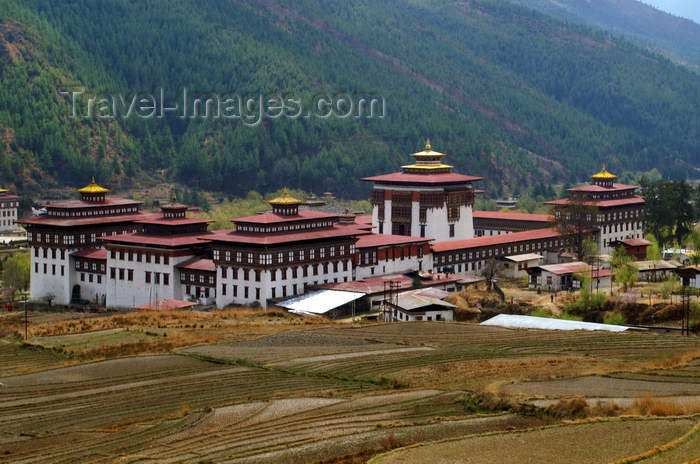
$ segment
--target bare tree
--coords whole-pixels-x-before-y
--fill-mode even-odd
[[[497,261],[493,258],[490,258],[485,264],[480,273],[487,281],[487,289],[490,291],[492,287],[492,283],[494,278],[498,272],[499,269]]]
[[[556,205],[553,209],[552,214],[554,217],[554,226],[561,236],[566,248],[575,254],[578,261],[584,261],[586,257],[587,251],[586,242],[592,239],[593,230],[596,225],[597,208],[593,205],[586,201],[582,195],[574,193],[567,203]]]

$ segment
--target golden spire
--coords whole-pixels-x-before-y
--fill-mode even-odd
[[[77,192],[82,193],[104,193],[111,192],[111,189],[107,189],[97,185],[93,176],[90,184],[80,189],[76,189]]]
[[[288,192],[287,188],[284,186],[283,194],[276,198],[271,200],[267,201],[267,203],[274,206],[295,205],[299,205],[304,203],[304,201],[299,200],[291,196]]]
[[[598,173],[590,176],[590,178],[591,178],[595,180],[609,180],[616,179],[618,176],[610,173],[607,171],[605,165],[603,164],[602,170]]]
[[[430,140],[429,137],[426,141],[425,151],[429,151],[433,150],[431,148]]]

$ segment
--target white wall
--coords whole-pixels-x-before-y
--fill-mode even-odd
[[[70,270],[69,255],[73,250],[65,250],[64,259],[61,259],[60,249],[56,251],[56,259],[52,258],[51,249],[48,250],[47,258],[43,258],[43,250],[46,247],[39,247],[39,256],[35,258],[35,247],[33,245],[30,249],[31,256],[30,283],[30,299],[33,301],[40,301],[47,295],[52,294],[56,298],[52,301],[57,304],[69,304],[71,295]],[[44,273],[44,264],[46,264],[47,273]],[[63,269],[64,276],[61,275],[61,269]],[[37,266],[38,263],[38,272],[36,272]]]
[[[108,254],[107,263],[107,282],[106,286],[107,300],[107,307],[132,307],[167,299],[182,299],[179,270],[177,273],[175,266],[193,257],[193,255],[177,256],[170,256],[168,265],[163,264],[163,250],[154,250],[150,253],[161,253],[159,264],[154,264],[152,255],[150,264],[145,262],[145,256],[140,263],[135,260],[129,261],[125,252],[125,260],[119,259],[119,253],[115,260]],[[159,285],[154,283],[154,272],[162,273]],[[151,283],[145,283],[145,271],[151,272]],[[119,280],[119,268],[125,268],[124,280]],[[134,269],[133,281],[128,280],[128,269]],[[115,280],[111,278],[111,267],[117,268]],[[165,286],[163,276],[166,272],[169,276],[169,284]]]
[[[293,279],[291,267],[286,267],[284,275],[276,268],[276,280],[272,281],[270,268],[261,272],[260,282],[255,282],[255,273],[252,268],[248,274],[248,280],[243,280],[243,269],[236,267],[236,276],[229,268],[226,279],[222,277],[221,267],[217,266],[217,289],[216,306],[222,308],[231,304],[249,305],[257,301],[263,308],[267,308],[267,299],[271,298],[290,298],[295,295],[303,294],[305,285],[311,285],[335,282],[344,282],[352,280],[352,259],[348,256],[345,260],[347,270],[343,270],[343,260],[340,261],[337,272],[333,272],[333,263],[329,261],[329,273],[323,273],[323,264],[319,263],[319,275],[313,275],[313,266],[309,264],[298,265],[297,277]],[[306,266],[308,275],[304,277],[302,266]],[[232,294],[234,284],[237,288],[236,295]],[[259,289],[260,298],[256,298],[256,289]],[[226,284],[226,293],[224,296],[222,286]],[[246,286],[248,290],[248,297],[244,296]],[[286,297],[284,296],[283,287],[286,288]],[[272,288],[276,289],[273,297],[272,292]],[[293,292],[296,283],[296,293]]]

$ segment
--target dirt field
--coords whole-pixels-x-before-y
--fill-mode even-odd
[[[606,463],[642,453],[655,447],[663,445],[686,434],[694,427],[696,420],[684,419],[657,420],[621,420],[547,428],[540,430],[476,437],[444,442],[397,451],[371,461],[384,464],[404,462],[457,463],[486,463],[493,464],[514,462],[514,457],[517,456],[517,462],[539,464],[545,462],[593,464],[598,463]]]
[[[36,324],[28,346],[12,335],[0,340],[0,462],[38,463],[65,462],[143,463],[262,462],[364,462],[379,453],[417,443],[495,432],[512,447],[526,447],[541,440],[566,443],[565,449],[581,463],[592,457],[578,443],[595,442],[615,433],[641,436],[622,445],[611,445],[606,460],[639,453],[683,435],[698,421],[698,416],[675,420],[627,421],[612,418],[603,424],[575,425],[529,432],[530,428],[562,423],[562,418],[531,406],[533,400],[577,395],[590,398],[656,395],[686,397],[700,395],[700,346],[697,339],[653,334],[571,333],[501,329],[461,323],[349,324],[320,323],[278,314],[246,312],[183,314],[139,314],[83,319],[66,316]],[[683,443],[668,456],[688,456],[692,449]],[[475,449],[490,449],[491,437],[474,440]],[[489,401],[479,399],[481,394],[491,394]]]

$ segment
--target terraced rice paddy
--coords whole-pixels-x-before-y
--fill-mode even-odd
[[[24,346],[21,342],[18,337],[0,338],[0,377],[54,367],[71,363],[70,357],[64,354],[58,353],[52,350],[47,350],[35,347]]]
[[[381,451],[410,444],[511,429],[502,439],[538,437],[553,441],[557,433],[577,435],[584,429],[593,439],[618,427],[632,427],[655,437],[618,450],[620,455],[647,449],[689,431],[698,418],[669,421],[628,422],[611,421],[588,428],[516,432],[553,421],[538,416],[503,413],[478,414],[465,403],[465,390],[498,385],[503,391],[529,398],[549,395],[553,398],[575,394],[595,396],[627,384],[631,396],[649,393],[669,395],[699,395],[698,361],[675,362],[671,356],[700,350],[697,339],[647,334],[606,334],[508,330],[463,324],[427,323],[324,326],[279,330],[279,322],[273,333],[261,329],[258,339],[246,335],[242,341],[186,347],[164,355],[134,356],[66,366],[80,361],[52,350],[23,348],[16,338],[6,338],[0,345],[0,383],[0,461],[25,463],[66,462],[145,463],[256,462],[309,462],[341,459],[357,463]],[[113,330],[77,336],[42,337],[47,347],[78,343],[83,351],[92,348],[84,340],[109,343],[123,331]],[[235,329],[227,328],[224,340],[236,340]],[[603,369],[605,376],[580,376]],[[28,374],[16,375],[21,364]]]
[[[477,463],[491,464],[512,463],[516,455],[519,463],[565,462],[586,464],[607,463],[630,456],[634,456],[663,445],[686,434],[692,430],[697,421],[690,419],[655,419],[629,421],[621,420],[553,427],[509,434],[495,434],[448,441],[394,452],[375,459],[373,463],[391,464],[402,462]]]

